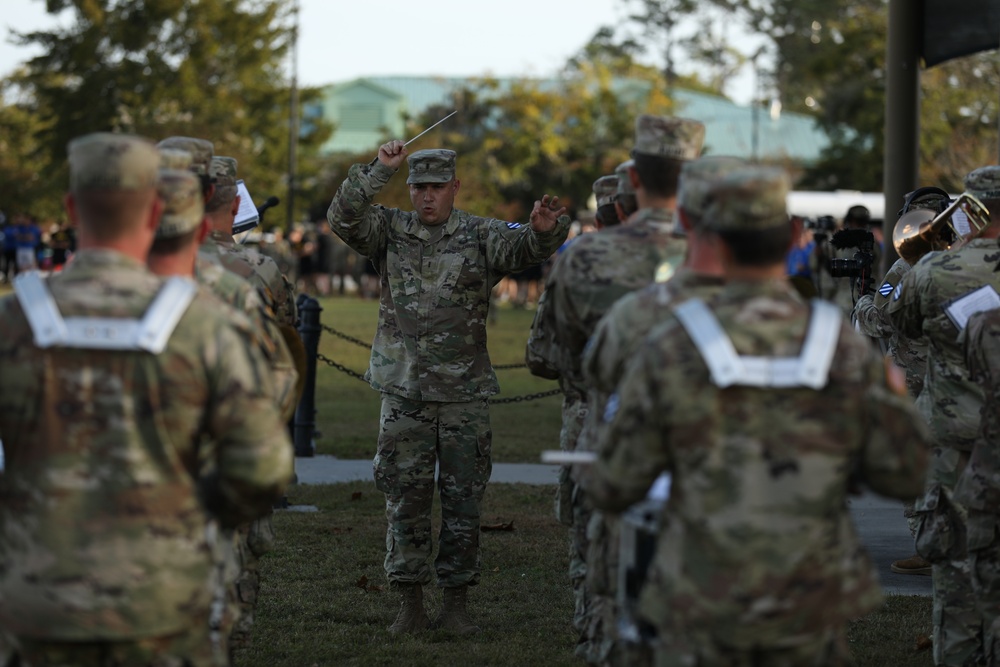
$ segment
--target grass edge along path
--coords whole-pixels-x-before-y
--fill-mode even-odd
[[[552,516],[553,487],[495,483],[488,488],[484,505],[482,544],[483,571],[480,585],[470,591],[470,612],[484,632],[471,638],[458,638],[436,630],[393,639],[385,631],[398,609],[398,597],[387,588],[383,568],[385,526],[383,497],[369,481],[346,484],[295,486],[288,492],[292,503],[317,505],[319,513],[276,513],[277,548],[262,561],[262,587],[251,647],[238,652],[235,667],[415,666],[577,666],[585,664],[572,655],[576,636],[571,624],[573,600],[567,575],[568,553],[567,531]],[[889,596],[885,607],[850,626],[850,644],[858,667],[926,667],[932,664],[930,651],[917,649],[917,638],[930,634],[930,598],[914,596]],[[433,619],[440,606],[440,591],[428,586],[425,603]]]

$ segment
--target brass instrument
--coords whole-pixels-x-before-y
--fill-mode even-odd
[[[912,265],[929,252],[937,250],[957,249],[980,234],[990,223],[990,213],[981,201],[971,194],[963,193],[939,213],[929,209],[913,209],[903,214],[896,223],[893,232],[893,244],[899,256]]]

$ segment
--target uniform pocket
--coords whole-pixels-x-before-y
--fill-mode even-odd
[[[965,527],[961,516],[941,489],[937,488],[929,492],[917,505],[915,512],[917,523],[915,545],[917,553],[930,562],[935,563],[962,558],[965,554]]]
[[[387,495],[399,495],[399,472],[394,438],[382,435],[379,440],[377,453],[373,461],[373,472],[376,488]]]

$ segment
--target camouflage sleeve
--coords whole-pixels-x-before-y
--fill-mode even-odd
[[[923,315],[921,307],[921,293],[925,287],[921,283],[919,270],[915,269],[906,274],[893,292],[886,311],[890,324],[897,334],[908,339],[920,339],[923,335]]]
[[[378,161],[373,165],[355,164],[350,169],[347,177],[338,189],[328,209],[327,217],[333,231],[353,249],[371,259],[380,257],[386,252],[387,238],[387,227],[394,209],[387,209],[381,206],[372,205],[372,199],[389,180],[395,172]]]
[[[547,285],[538,302],[537,307],[529,333],[525,353],[525,362],[530,372],[539,377],[552,380],[559,379],[561,366],[560,357],[560,347],[555,336],[554,324],[553,320],[554,314],[548,300],[549,290]]]
[[[258,346],[253,343],[248,328],[226,327],[216,332],[217,341],[211,358],[205,360],[208,367],[211,392],[206,428],[208,437],[214,442],[215,465],[210,476],[202,482],[208,508],[228,527],[252,520],[264,514],[284,491],[293,474],[292,446],[274,400],[274,389],[267,364]]]
[[[892,327],[883,309],[879,309],[872,294],[861,295],[856,303],[853,313],[861,333],[877,339],[890,337],[893,332]]]
[[[535,232],[530,225],[489,219],[487,232],[486,253],[489,270],[493,273],[504,274],[520,271],[529,266],[540,264],[550,257],[566,239],[568,235],[570,220],[568,216],[561,216],[553,229],[547,232]]]
[[[989,362],[984,356],[985,349],[984,340],[988,334],[989,324],[988,311],[975,314],[970,317],[965,327],[959,335],[958,344],[964,348],[966,364],[970,378],[982,387],[985,387],[988,380]]]
[[[587,384],[605,393],[610,393],[616,388],[623,370],[623,365],[629,353],[628,332],[633,331],[630,321],[630,315],[638,298],[638,293],[634,292],[625,295],[615,303],[597,324],[593,333],[585,346],[582,363],[582,371]]]
[[[648,340],[631,359],[615,394],[610,397],[604,413],[605,428],[598,429],[598,461],[580,477],[580,483],[593,506],[610,511],[621,511],[643,498],[656,478],[673,464],[667,444],[670,438],[669,417],[660,406],[665,404],[659,396],[668,390],[650,374],[669,367],[660,350]]]
[[[865,438],[860,460],[860,476],[863,483],[877,493],[889,497],[912,500],[923,493],[929,453],[930,433],[907,393],[903,371],[892,364],[891,360],[881,358],[876,351],[869,348],[870,383],[864,398],[865,416]]]

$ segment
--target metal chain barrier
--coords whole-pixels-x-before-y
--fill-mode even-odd
[[[539,399],[557,395],[561,393],[561,388],[548,391],[525,395],[503,398],[496,398],[490,399],[490,404],[502,404],[517,403]],[[356,379],[367,382],[363,374],[357,372],[333,360],[321,353],[317,352],[316,359]]]

